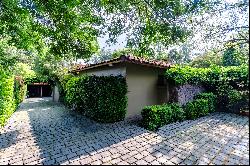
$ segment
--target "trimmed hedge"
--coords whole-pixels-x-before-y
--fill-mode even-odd
[[[18,79],[16,78],[14,82],[14,97],[16,106],[18,106],[24,99],[26,95],[27,91],[27,85],[25,85],[23,81],[21,80],[23,79]]]
[[[208,100],[204,99],[197,99],[195,100],[194,100],[190,102],[188,102],[185,106],[185,113],[186,119],[188,119],[192,120],[209,114],[209,104]]]
[[[26,87],[23,83],[22,85],[22,81],[14,78],[14,76],[10,74],[6,74],[0,65],[0,126],[2,126],[5,124],[7,120],[12,114],[16,109],[18,105],[22,102],[26,93]]]
[[[166,71],[165,75],[167,79],[174,81],[175,84],[178,85],[190,84],[201,85],[201,84],[205,86],[211,91],[216,91],[216,89],[218,89],[220,85],[229,85],[238,90],[247,89],[248,89],[249,85],[249,70],[248,72],[249,67],[246,65],[242,65],[240,66],[236,66],[224,67],[214,66],[207,68],[195,68],[188,66],[176,66],[171,68]]]
[[[212,93],[202,93],[198,95],[197,95],[192,102],[188,102],[185,106],[181,107],[178,103],[172,103],[160,105],[147,106],[143,108],[141,114],[143,118],[142,121],[142,126],[146,128],[146,129],[153,130],[153,131],[164,125],[178,121],[182,121],[186,119],[195,119],[199,117],[204,116],[210,113],[215,111],[216,105],[216,97],[217,96]]]
[[[184,112],[182,108],[179,104],[173,103],[172,104],[168,104],[158,105],[148,106],[144,107],[141,113],[142,117],[143,117],[142,122],[142,126],[146,128],[146,129],[153,130],[153,131],[164,125],[178,121],[181,121],[185,119]]]
[[[8,118],[9,118],[14,111],[15,109],[15,102],[13,97],[14,87],[14,78],[13,76],[9,76],[4,73],[3,70],[0,69],[0,125],[3,126]]]
[[[74,76],[70,74],[66,74],[68,75],[65,75],[61,77],[60,78],[56,83],[57,87],[58,85],[59,97],[59,101],[65,104],[66,104],[66,88],[67,82]]]
[[[210,114],[211,112],[215,112],[216,110],[216,98],[217,96],[210,92],[211,93],[201,93],[194,97],[194,99],[203,99],[208,100],[208,105]]]
[[[70,107],[81,112],[90,118],[96,121],[100,122],[109,123],[119,121],[125,118],[127,103],[127,95],[126,97],[127,90],[127,86],[125,78],[121,76],[80,76],[78,77],[74,77],[69,80],[66,85],[65,103]]]

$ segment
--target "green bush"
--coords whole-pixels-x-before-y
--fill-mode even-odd
[[[212,66],[208,68],[195,68],[188,66],[176,66],[171,68],[166,71],[165,75],[167,79],[174,81],[176,85],[193,84],[195,84],[204,85],[208,90],[216,92],[220,85],[229,85],[234,87],[234,89],[248,89],[249,85],[249,70],[248,72],[249,67],[246,65],[243,65],[239,66],[234,66],[226,67],[216,66]]]
[[[239,91],[232,88],[234,87],[230,86],[226,86],[227,85],[223,86],[220,86],[222,87],[218,89],[218,95],[217,99],[218,109],[220,111],[225,111],[239,113],[241,109],[248,107],[248,103],[249,99],[248,95],[246,95],[245,92],[248,94],[249,91]]]
[[[245,107],[248,103],[249,100],[248,97],[244,97],[241,99],[238,98],[240,97],[239,93],[244,92],[249,93],[249,66],[244,64],[239,66],[230,66],[226,67],[218,66],[212,66],[208,68],[193,68],[189,66],[176,66],[167,70],[165,75],[167,79],[173,82],[177,85],[191,84],[202,85],[205,87],[208,92],[213,92],[217,96],[217,100],[216,104],[219,110],[224,111],[229,111],[231,112],[239,111],[241,105]],[[212,104],[212,98],[208,99],[209,103],[209,112],[213,112],[215,110]],[[204,95],[203,97],[196,97],[198,98],[207,99]]]
[[[27,86],[24,84],[22,79],[18,79],[16,78],[14,82],[14,97],[16,106],[18,106],[24,99],[26,95],[27,90]]]
[[[65,101],[66,104],[76,110],[80,111],[87,116],[99,122],[109,123],[119,121],[124,119],[125,117],[127,105],[127,95],[126,97],[127,90],[127,86],[125,78],[121,76],[81,76],[77,77],[73,77],[67,82],[65,90],[66,90]]]
[[[61,77],[60,78],[57,82],[56,80],[56,86],[58,87],[59,95],[59,101],[65,104],[66,104],[66,85],[69,80],[74,76],[70,74],[66,74],[68,75],[65,75]]]
[[[185,115],[187,119],[191,119],[192,120],[202,116],[204,116],[208,114],[209,114],[209,105],[208,100],[204,99],[198,99],[194,100],[190,102],[188,102],[185,106]]]
[[[0,67],[0,125],[3,126],[8,118],[9,118],[14,111],[15,109],[15,102],[13,97],[14,83],[14,77],[12,76],[6,75],[2,69],[1,71],[1,65]]]
[[[26,86],[19,77],[14,78],[14,76],[10,73],[5,72],[1,66],[0,67],[0,126],[3,126],[7,120],[12,114],[16,109],[18,105],[22,102],[26,94]]]
[[[171,68],[166,71],[165,75],[167,79],[172,80],[174,81],[176,85],[193,84],[199,84],[203,83],[206,79],[206,74],[208,70],[209,69],[203,68],[195,68],[188,66],[179,66],[177,65]]]
[[[216,95],[215,95],[211,92],[209,93],[201,93],[194,97],[196,98],[193,99],[203,99],[208,100],[209,112],[212,113],[210,112],[215,112],[216,108]]]
[[[181,121],[185,119],[184,112],[181,106],[177,104],[173,103],[174,104],[168,104],[158,105],[148,106],[144,107],[141,113],[143,119],[142,120],[142,126],[146,128],[146,129],[153,130],[153,131],[164,125],[178,121]]]

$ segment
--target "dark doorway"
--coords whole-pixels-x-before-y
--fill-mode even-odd
[[[28,97],[51,97],[52,93],[52,90],[50,85],[46,83],[34,83],[27,86],[28,93]]]

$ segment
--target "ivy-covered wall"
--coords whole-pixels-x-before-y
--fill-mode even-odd
[[[191,85],[199,85],[204,87],[206,91],[214,93],[217,97],[216,101],[217,101],[217,111],[237,112],[248,107],[249,99],[249,71],[247,65],[242,65],[240,66],[230,66],[228,67],[214,66],[207,68],[193,68],[189,66],[176,66],[167,70],[165,75],[168,80],[171,81],[173,86],[182,87],[188,84]],[[198,95],[198,89],[193,91]],[[178,102],[175,96],[173,100]]]
[[[176,102],[180,104],[180,105],[184,105],[190,101],[192,101],[193,100],[195,96],[205,91],[205,88],[203,86],[199,85],[194,85],[186,84],[184,85],[174,86],[170,88],[170,102]]]

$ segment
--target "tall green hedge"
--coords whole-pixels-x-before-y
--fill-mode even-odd
[[[125,118],[127,103],[127,95],[126,97],[127,90],[127,86],[125,78],[121,76],[80,76],[78,77],[74,77],[69,80],[66,85],[66,91],[65,100],[66,104],[76,110],[80,111],[90,118],[100,122],[108,123],[122,120]]]
[[[1,126],[5,124],[5,122],[11,115],[14,112],[15,108],[15,101],[13,97],[14,87],[14,77],[12,76],[6,75],[3,70],[0,69],[0,124]]]
[[[26,95],[27,91],[27,86],[28,85],[24,84],[23,80],[17,79],[15,79],[14,84],[14,94],[15,104],[18,106],[24,99]]]
[[[22,80],[18,80],[14,78],[14,76],[9,73],[8,74],[0,67],[0,126],[3,126],[7,120],[12,114],[16,109],[18,105],[22,102],[25,96],[26,92],[26,85],[24,84],[22,84]]]
[[[67,83],[73,76],[72,74],[68,74],[66,75],[65,75],[59,78],[60,79],[56,81],[56,84],[58,88],[59,94],[59,101],[63,103],[66,103],[66,90],[67,86],[66,88]]]

